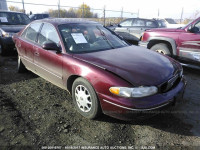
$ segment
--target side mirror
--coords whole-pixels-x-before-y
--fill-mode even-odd
[[[61,53],[61,47],[56,44],[57,43],[46,41],[48,42],[44,42],[42,46],[43,49],[48,50],[57,51],[57,53]]]
[[[190,27],[188,30],[193,33],[198,33],[199,32],[199,28],[197,27]]]

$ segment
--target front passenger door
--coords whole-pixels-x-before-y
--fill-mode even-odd
[[[40,32],[38,36],[38,42],[37,40],[38,45],[34,47],[34,62],[36,66],[36,73],[38,74],[44,78],[58,86],[62,87],[63,86],[62,75],[62,57],[63,57],[62,53],[57,53],[56,51],[52,50],[46,50],[42,48],[42,46],[44,43],[45,42],[53,42],[57,44],[58,46],[60,43],[60,39],[56,30],[54,26],[48,23],[44,23]]]

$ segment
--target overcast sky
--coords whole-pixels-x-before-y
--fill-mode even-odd
[[[183,9],[183,18],[193,17],[195,12],[200,10],[200,0],[146,0],[60,0],[61,7],[62,6],[71,6],[76,7],[80,6],[83,2],[88,5],[92,8],[99,9],[103,9],[104,5],[108,10],[116,10],[121,11],[123,6],[123,11],[127,12],[138,13],[138,9],[139,11],[139,17],[147,18],[151,18],[158,17],[158,8],[159,10],[159,16],[162,17],[168,17],[178,19],[181,17],[182,7]],[[41,6],[36,6],[25,4],[25,8],[27,13],[31,11],[34,13],[40,13],[46,11],[51,8],[53,9],[57,9],[57,7]],[[41,4],[56,5],[58,4],[58,0],[24,0],[25,3],[36,3]],[[118,17],[122,14],[119,12],[106,12],[106,16]],[[22,9],[22,4],[16,4],[8,2],[8,6],[12,5],[17,6]],[[126,13],[124,13],[123,17],[134,17],[134,14]],[[96,11],[94,12],[99,13],[100,18],[103,14],[103,11]],[[21,0],[12,0],[15,1],[21,2]]]

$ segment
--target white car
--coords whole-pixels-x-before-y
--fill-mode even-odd
[[[160,27],[161,26],[166,26],[166,28],[179,28],[185,26],[184,24],[180,24],[176,23],[174,19],[170,18],[155,18],[154,17],[155,21],[156,19]]]

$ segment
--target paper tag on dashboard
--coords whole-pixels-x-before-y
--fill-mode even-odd
[[[71,34],[73,38],[76,43],[77,44],[88,43],[86,39],[85,38],[82,33],[71,33]]]
[[[1,22],[8,22],[7,18],[5,17],[0,17]]]

